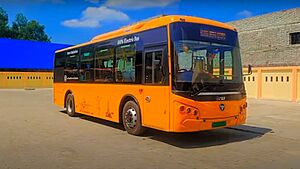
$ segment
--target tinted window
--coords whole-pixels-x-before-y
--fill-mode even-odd
[[[81,51],[80,58],[80,81],[93,81],[94,64],[93,51],[93,47],[91,44],[90,46],[84,47],[79,51]]]
[[[165,70],[166,65],[163,64],[163,51],[161,50],[157,50],[159,51],[147,52],[145,54],[145,83],[161,84],[165,83],[164,82],[163,70],[164,72]]]
[[[129,45],[124,45],[116,48],[116,73],[116,81],[119,82],[135,82],[136,73],[135,69],[136,53],[136,45],[134,44],[127,44]]]
[[[54,72],[54,82],[63,82],[64,80],[64,71],[66,59],[65,52],[59,52],[61,53],[56,53],[55,56],[55,62],[54,67],[55,65]],[[29,77],[28,78],[29,80]]]
[[[56,53],[55,56],[55,68],[60,67],[64,67],[65,65],[66,58],[65,57],[65,52],[59,52],[61,53]]]
[[[70,51],[67,51],[66,54],[66,60],[64,80],[67,81],[75,81],[79,80],[79,49],[74,49]]]
[[[114,76],[113,76],[114,58],[114,48],[97,48],[95,52],[95,79],[96,81],[105,82],[113,82]]]

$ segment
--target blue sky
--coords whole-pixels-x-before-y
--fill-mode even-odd
[[[300,0],[204,0],[127,0],[0,0],[0,6],[6,10],[9,15],[10,22],[13,21],[17,13],[22,13],[30,19],[38,20],[41,24],[45,25],[47,34],[51,36],[52,42],[57,43],[72,44],[76,44],[88,41],[93,37],[99,34],[114,30],[126,25],[151,17],[162,14],[175,14],[196,16],[226,22],[246,18],[272,12],[293,8],[300,7]]]

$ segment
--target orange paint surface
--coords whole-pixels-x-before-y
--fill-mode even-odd
[[[205,102],[195,101],[172,94],[169,86],[153,86],[131,85],[109,84],[72,84],[54,83],[54,103],[63,107],[64,105],[64,98],[68,90],[71,90],[74,96],[75,102],[75,110],[80,113],[119,123],[120,113],[120,104],[123,96],[128,95],[134,96],[140,107],[142,116],[142,122],[143,126],[157,129],[165,131],[180,132],[188,132],[212,129],[212,122],[227,121],[227,126],[232,126],[245,123],[246,115],[246,110],[244,107],[241,112],[240,107],[246,105],[246,100],[245,99],[238,101],[223,101]],[[221,112],[219,106],[222,102],[225,106],[225,110]],[[144,98],[149,95],[152,101],[148,102]],[[180,106],[184,106],[184,110],[180,110]],[[190,111],[186,112],[189,107]],[[142,88],[143,92],[140,92]]]

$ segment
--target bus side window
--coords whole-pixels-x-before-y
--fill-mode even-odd
[[[60,53],[56,53],[55,56],[54,74],[54,81],[57,82],[64,82],[64,71],[66,59],[66,52],[58,52]],[[29,77],[28,78],[29,80]]]
[[[124,45],[120,46],[116,48],[116,69],[115,67],[116,73],[116,82],[127,82],[134,83],[136,82],[135,78],[136,70],[135,72],[136,52],[136,44],[134,43],[126,45]]]
[[[84,47],[81,49],[80,60],[80,81],[93,81],[94,77],[94,73],[93,69],[94,67],[93,50],[93,46],[91,45]]]
[[[67,52],[65,68],[64,75],[65,81],[75,81],[79,80],[79,49],[73,49],[69,51],[67,51]]]
[[[107,48],[96,49],[95,64],[95,80],[99,82],[113,82],[114,78],[113,74],[114,60],[114,48],[107,47]]]

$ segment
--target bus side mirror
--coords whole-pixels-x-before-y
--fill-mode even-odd
[[[243,74],[243,76],[251,75],[252,73],[252,67],[249,63],[248,68],[247,74]]]
[[[251,75],[252,73],[252,67],[249,63],[248,68],[248,74]]]

